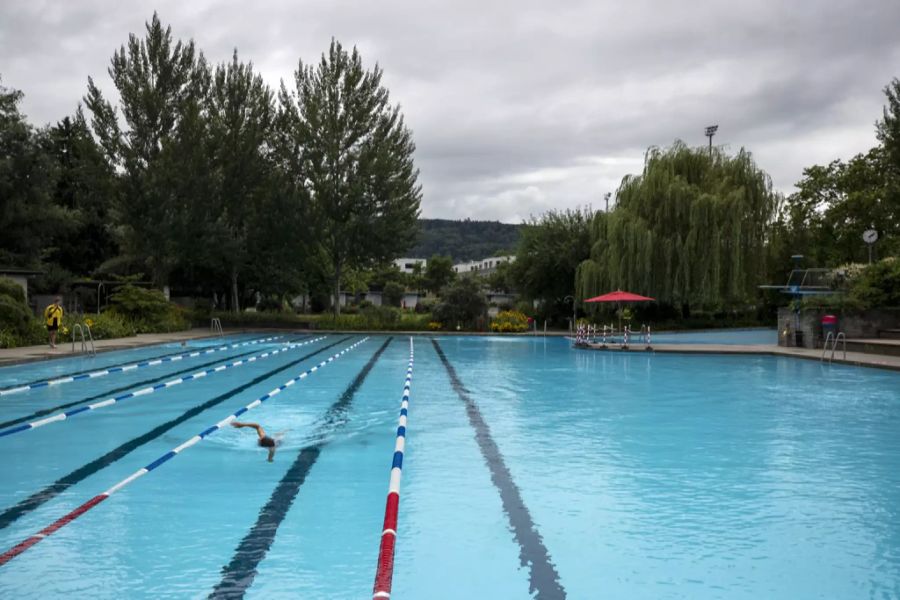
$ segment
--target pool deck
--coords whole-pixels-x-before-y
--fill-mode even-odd
[[[149,334],[139,334],[132,337],[103,340],[95,340],[94,345],[97,353],[116,350],[129,349],[145,346],[211,337],[212,335],[208,328],[197,328],[189,330],[171,333]],[[0,366],[76,356],[80,354],[80,340],[75,346],[77,352],[72,353],[72,344],[70,340],[57,345],[57,349],[51,349],[48,344],[7,349],[0,349]],[[238,333],[236,330],[228,333]]]
[[[767,345],[691,344],[652,344],[652,350],[647,350],[643,343],[629,345],[628,349],[623,349],[617,344],[608,344],[606,348],[601,344],[588,344],[584,349],[612,352],[649,352],[695,354],[742,354],[783,356],[811,360],[821,361],[823,350]],[[900,356],[894,356],[856,352],[846,352],[846,360],[842,351],[838,350],[834,355],[833,363],[879,368],[900,371]]]

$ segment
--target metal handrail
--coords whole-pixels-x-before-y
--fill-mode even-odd
[[[96,352],[92,335],[89,325],[76,323],[73,327],[72,332],[72,352],[75,353],[76,332],[80,332],[81,336],[81,353],[88,353],[92,356],[96,356]],[[91,344],[88,350],[88,341]],[[85,331],[87,331],[87,338],[85,335]]]
[[[828,349],[829,341],[834,342],[834,333],[831,331],[829,331],[826,336],[823,345],[823,351],[821,356],[820,361],[824,361],[826,354]]]
[[[220,336],[224,336],[224,333],[220,319],[214,316],[211,320],[210,331]]]
[[[838,343],[840,342],[842,346],[843,360],[846,361],[846,336],[844,332],[839,332],[835,336],[833,332],[828,332],[825,339],[821,360],[824,361],[825,356],[829,348],[829,342],[831,342],[831,353],[829,356],[829,364],[833,361]]]
[[[840,340],[842,342],[843,360],[846,361],[846,337],[844,332],[840,332],[835,336],[833,344],[832,350],[829,362],[833,361],[837,345]]]

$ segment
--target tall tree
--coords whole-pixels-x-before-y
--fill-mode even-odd
[[[251,228],[259,222],[254,216],[271,192],[271,180],[273,165],[267,152],[275,115],[272,93],[259,74],[254,73],[252,65],[239,62],[236,50],[230,63],[218,65],[215,71],[208,102],[214,148],[214,166],[220,177],[218,197],[220,239],[216,246],[221,262],[225,264],[230,281],[232,309],[239,310],[238,282],[241,274],[252,268],[254,247],[248,243],[252,235]]]
[[[447,256],[433,255],[426,263],[423,279],[424,286],[428,291],[436,294],[447,285],[454,280],[456,274],[453,269],[453,261],[451,257]]]
[[[0,86],[0,233],[0,264],[32,268],[38,266],[43,248],[65,225],[69,213],[63,207],[54,205],[51,200],[55,178],[55,163],[45,150],[46,132],[35,131],[27,122],[17,107],[23,95],[20,91]]]
[[[126,128],[119,126],[118,113],[90,77],[85,103],[92,114],[92,127],[112,163],[123,171],[123,189],[120,213],[126,234],[123,240],[125,248],[148,268],[157,284],[166,284],[178,257],[177,243],[170,232],[183,220],[183,208],[196,199],[183,197],[184,190],[177,187],[184,181],[184,152],[190,148],[184,142],[194,134],[181,131],[182,124],[189,123],[196,128],[200,116],[197,109],[209,86],[209,70],[201,52],[196,50],[193,42],[173,42],[171,28],[163,26],[155,12],[142,39],[131,33],[127,45],[114,52],[108,72],[119,94],[119,106]]]
[[[413,164],[414,143],[398,107],[389,105],[388,90],[381,85],[382,71],[377,67],[366,71],[356,47],[349,53],[334,39],[330,47],[316,66],[300,64],[295,74],[296,95],[290,94],[283,84],[278,98],[299,153],[303,186],[311,202],[323,252],[332,273],[333,307],[336,314],[340,312],[339,294],[342,270],[380,263],[397,256],[413,244],[417,230],[416,223],[422,191],[417,182],[418,173]]]
[[[73,117],[66,117],[49,130],[47,138],[48,153],[55,159],[57,173],[53,198],[56,205],[69,211],[71,226],[46,245],[46,258],[72,273],[89,275],[105,261],[114,257],[118,250],[112,231],[112,210],[116,197],[116,183],[114,171],[92,136],[80,106]]]
[[[523,226],[515,261],[510,267],[512,277],[519,290],[529,299],[540,300],[550,313],[559,313],[563,310],[565,296],[574,294],[576,267],[589,256],[590,250],[589,226],[592,216],[591,210],[580,210],[550,211],[538,218],[534,217]]]
[[[654,148],[648,151],[642,175],[625,177],[618,191],[616,209],[608,213],[597,213],[591,225],[592,246],[589,258],[578,267],[577,296],[581,299],[619,288],[651,296],[662,302],[688,309],[693,305],[716,308],[744,305],[757,297],[757,286],[766,281],[765,245],[779,200],[767,175],[756,166],[750,154],[743,149],[733,156],[703,148],[691,148],[677,141],[673,146],[665,150]]]

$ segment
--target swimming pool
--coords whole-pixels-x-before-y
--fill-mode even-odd
[[[900,596],[900,373],[769,356],[630,354],[573,350],[564,338],[416,337],[393,577],[392,598],[887,598]],[[268,334],[167,346],[0,369],[0,388],[172,354],[255,341],[259,343],[2,396],[2,422],[32,418],[48,408],[91,398],[101,401],[243,360],[241,364],[40,427],[0,437],[3,459],[0,481],[0,552],[9,549],[289,380],[309,373],[239,418],[285,434],[272,464],[247,430],[224,427],[181,451],[0,566],[0,597],[176,598],[241,597],[371,598],[401,400],[409,362],[409,337],[330,335],[322,340],[299,334],[262,342]]]

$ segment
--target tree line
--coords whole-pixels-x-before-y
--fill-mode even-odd
[[[134,34],[113,54],[108,72],[118,98],[107,98],[91,77],[81,107],[55,125],[40,129],[30,126],[17,107],[23,93],[0,87],[0,230],[0,263],[44,269],[48,289],[75,275],[144,277],[158,287],[170,287],[185,295],[206,296],[218,292],[235,311],[259,295],[305,294],[337,297],[345,272],[378,264],[404,253],[415,241],[421,193],[413,157],[415,145],[398,106],[391,104],[378,66],[367,70],[357,49],[347,50],[335,39],[315,64],[299,61],[292,84],[272,90],[250,63],[241,61],[236,50],[229,62],[211,66],[193,42],[177,40],[154,13],[142,38]]]
[[[625,177],[617,190],[615,207],[607,213],[584,210],[551,211],[525,224],[511,275],[514,282],[527,299],[539,300],[541,317],[559,320],[572,313],[573,297],[582,310],[599,310],[580,303],[584,299],[620,288],[654,297],[660,302],[652,310],[681,318],[696,310],[708,313],[732,313],[751,310],[781,301],[782,297],[765,296],[758,285],[784,283],[793,264],[791,256],[804,255],[803,266],[834,268],[869,260],[861,234],[872,227],[881,236],[874,248],[876,257],[900,257],[900,80],[894,79],[884,90],[887,102],[876,124],[877,146],[850,159],[806,168],[795,192],[785,197],[773,189],[770,179],[744,148],[732,155],[722,150],[688,146],[679,141],[667,148],[652,148],[647,152],[642,173]]]

